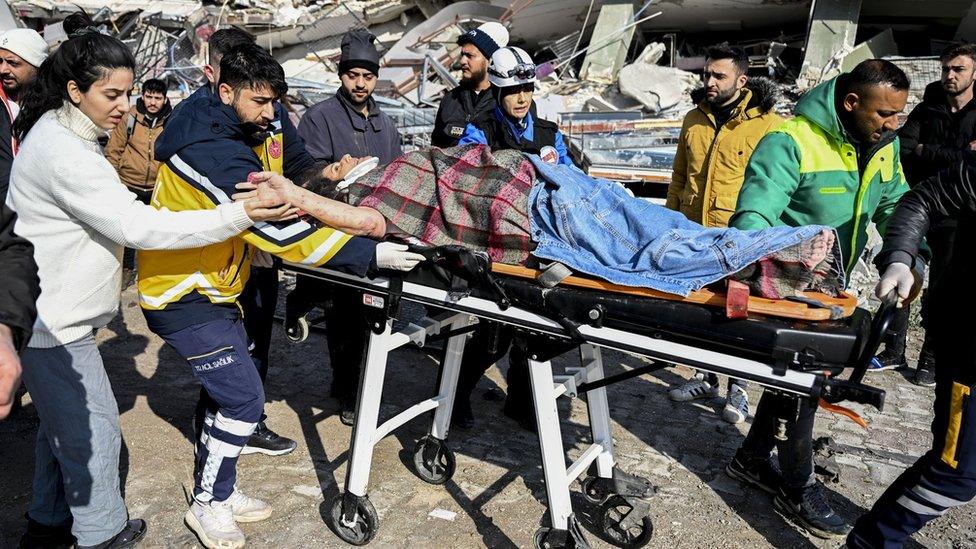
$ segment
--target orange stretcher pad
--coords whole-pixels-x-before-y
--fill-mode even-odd
[[[729,318],[744,318],[750,314],[809,321],[834,320],[852,315],[857,305],[857,299],[843,291],[837,298],[818,292],[802,292],[801,298],[823,305],[818,306],[807,303],[789,300],[774,300],[748,295],[746,286],[738,282],[730,284],[730,293],[720,293],[707,288],[692,292],[685,297],[652,289],[618,285],[602,280],[574,275],[561,280],[560,285],[644,297],[702,305],[725,309]],[[542,274],[540,270],[519,266],[497,263],[493,263],[491,271],[500,274],[530,279],[536,279]]]

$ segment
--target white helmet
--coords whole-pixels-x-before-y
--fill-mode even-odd
[[[536,82],[536,66],[526,51],[520,48],[511,46],[498,49],[491,57],[488,69],[488,78],[491,84],[498,88],[503,88],[522,85]]]

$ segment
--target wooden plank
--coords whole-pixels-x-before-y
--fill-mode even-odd
[[[652,289],[617,285],[606,281],[578,276],[570,276],[559,284],[566,286],[681,302],[721,308],[726,308],[726,297],[707,288],[691,293],[686,297]],[[750,295],[748,305],[748,313],[777,317],[811,321],[830,320],[830,309],[815,308],[803,303],[784,300],[773,300]],[[818,292],[803,292],[804,296],[818,301],[828,306],[842,307],[844,317],[850,316],[857,307],[857,299],[843,291],[837,298]],[[492,272],[521,278],[536,279],[541,271],[520,266],[493,263]]]

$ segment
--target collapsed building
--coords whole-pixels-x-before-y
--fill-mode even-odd
[[[65,37],[59,21],[79,8],[132,47],[139,66],[137,82],[153,76],[168,81],[175,100],[203,84],[207,39],[214,30],[231,24],[249,31],[280,60],[287,74],[294,114],[334,93],[340,83],[336,71],[341,35],[351,28],[369,28],[383,55],[375,99],[394,117],[408,146],[427,146],[439,97],[457,83],[458,35],[486,21],[500,21],[510,29],[512,43],[530,51],[538,63],[540,80],[536,97],[539,115],[557,121],[589,173],[624,181],[637,193],[661,197],[668,181],[683,113],[693,107],[689,93],[699,85],[706,47],[725,41],[750,53],[750,74],[768,76],[787,90],[781,112],[790,113],[790,98],[869,57],[888,57],[910,75],[916,101],[927,83],[939,78],[938,52],[953,41],[976,40],[976,2],[969,0],[926,0],[923,14],[918,0],[473,0],[450,2],[442,0],[13,0],[0,9],[0,27],[27,26],[39,30],[52,45]]]

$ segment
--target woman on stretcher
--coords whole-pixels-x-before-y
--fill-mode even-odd
[[[534,267],[540,261],[557,261],[576,271],[623,285],[645,287],[684,296],[729,276],[749,285],[753,294],[778,300],[807,290],[836,295],[845,286],[840,252],[833,229],[821,226],[779,227],[747,232],[731,228],[707,228],[686,219],[683,215],[632,196],[618,183],[588,176],[572,166],[545,163],[539,156],[513,151],[492,152],[484,145],[441,149],[418,150],[403,155],[386,166],[375,166],[375,160],[345,157],[325,169],[326,178],[315,192],[296,186],[282,176],[269,173],[252,174],[251,183],[240,183],[241,198],[257,193],[273,193],[327,225],[352,234],[384,239],[391,238],[428,246],[459,245],[487,253],[493,262]]]

